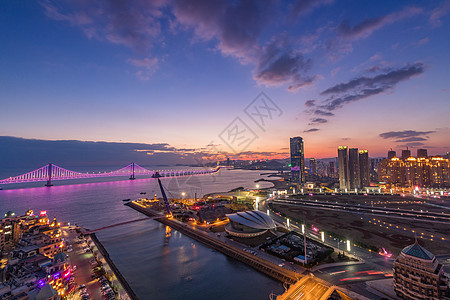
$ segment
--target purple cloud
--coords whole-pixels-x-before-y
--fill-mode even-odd
[[[310,128],[312,129],[304,130],[305,133],[313,132],[316,132],[320,130],[321,129],[315,128]]]
[[[446,0],[442,5],[434,9],[430,15],[429,19],[433,27],[440,27],[442,24],[441,18],[445,16],[446,14],[450,12],[450,0]]]
[[[384,139],[395,138],[402,139],[414,137],[421,137],[426,136],[435,132],[436,131],[422,131],[408,130],[405,130],[401,131],[392,131],[381,133],[379,136]]]
[[[323,124],[328,122],[329,121],[323,118],[313,118],[309,124],[310,125],[319,124]]]
[[[379,17],[370,19],[366,19],[359,23],[353,26],[351,26],[347,20],[343,21],[337,28],[337,32],[340,36],[351,39],[359,39],[366,38],[372,34],[375,31],[385,26],[386,25],[391,24],[402,19],[414,16],[422,12],[424,9],[417,7],[407,7],[403,9],[403,10]]]

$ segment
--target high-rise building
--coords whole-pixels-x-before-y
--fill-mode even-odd
[[[335,176],[335,165],[334,161],[330,161],[329,163],[328,172],[327,172],[329,177],[330,177],[334,178]]]
[[[391,150],[389,151],[388,152],[388,159],[392,159],[392,158],[396,157],[396,151]]]
[[[450,186],[450,159],[446,159],[442,157],[436,156],[437,157],[419,158],[410,157],[404,161],[397,158],[383,160],[379,165],[378,170],[379,180],[380,180],[389,184],[402,187],[411,187],[415,186],[422,187],[446,187]]]
[[[404,160],[404,161],[410,157],[411,157],[411,151],[408,149],[404,150],[402,150],[402,160]]]
[[[300,185],[306,182],[305,177],[304,149],[303,139],[300,137],[294,137],[290,139],[290,143],[291,165],[291,181],[295,184]]]
[[[370,167],[368,151],[366,150],[360,150],[359,153],[359,163],[360,173],[359,171],[360,177],[360,187],[368,187],[370,184]]]
[[[394,282],[394,289],[396,294],[401,298],[414,300],[421,299],[434,300],[443,299],[448,289],[448,279],[445,275],[443,265],[439,263],[435,256],[430,252],[418,244],[417,239],[415,243],[406,247],[401,251],[399,256],[395,259],[393,268]]]
[[[339,146],[338,149],[338,167],[339,177],[340,189],[342,190],[351,188],[350,187],[349,181],[348,154],[348,147],[346,146]]]
[[[350,148],[349,150],[348,169],[349,179],[349,183],[350,189],[356,189],[360,188],[360,170],[358,158],[358,149],[356,148]]]
[[[315,158],[310,158],[309,165],[310,169],[310,173],[314,175],[318,174],[317,173],[317,166]]]
[[[428,157],[427,153],[427,149],[417,149],[417,158],[426,158]]]

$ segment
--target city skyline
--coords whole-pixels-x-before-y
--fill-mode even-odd
[[[212,145],[218,152],[243,158],[289,158],[288,137],[301,136],[305,142],[305,157],[323,158],[336,157],[336,147],[340,145],[358,146],[369,151],[372,157],[385,157],[390,147],[395,150],[427,148],[429,155],[445,154],[450,149],[448,119],[448,69],[450,61],[447,57],[450,1],[354,3],[351,8],[341,2],[325,0],[286,3],[177,1],[131,2],[114,1],[109,4],[100,4],[44,1],[5,4],[0,23],[6,28],[1,38],[3,59],[0,75],[3,94],[0,135],[27,139],[92,142],[116,142],[133,147],[136,143],[156,157],[187,157]],[[233,151],[221,140],[220,135],[238,116],[258,137],[244,149]],[[258,127],[243,111],[262,91],[280,108],[279,116],[267,120],[264,128]],[[153,145],[154,149],[145,149],[145,145]]]

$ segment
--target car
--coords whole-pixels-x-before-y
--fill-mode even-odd
[[[80,290],[85,288],[87,287],[83,284],[82,284],[78,286],[80,287],[79,288]]]

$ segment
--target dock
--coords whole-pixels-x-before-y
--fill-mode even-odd
[[[174,219],[170,219],[163,217],[165,218],[154,218],[159,222],[172,228],[191,238],[204,244],[224,254],[250,266],[251,267],[275,279],[284,283],[293,284],[299,280],[303,275],[297,273],[286,269],[266,260],[260,258],[244,251],[231,246],[219,240],[209,236],[205,232],[194,229],[189,225]],[[146,208],[134,202],[129,202],[123,205],[128,206],[150,217],[160,217],[161,215],[157,212],[149,208]]]

